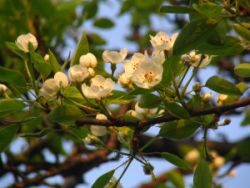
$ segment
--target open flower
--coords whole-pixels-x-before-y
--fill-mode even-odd
[[[36,50],[38,46],[38,43],[36,38],[33,34],[29,33],[27,34],[23,34],[19,36],[18,37],[16,41],[15,42],[18,48],[25,52],[26,53],[30,52],[29,51],[29,44],[30,42],[35,50]]]
[[[102,126],[92,125],[90,128],[92,134],[96,136],[105,136],[107,133],[107,128],[104,126]],[[107,118],[104,114],[100,114],[100,113],[96,115],[96,119],[99,120],[107,120]]]
[[[120,52],[114,51],[105,50],[102,55],[104,61],[107,62],[114,64],[117,64],[123,62],[123,61],[126,57],[128,52],[128,50],[124,48],[125,49],[121,49]]]
[[[96,58],[94,54],[90,53],[88,53],[86,54],[81,56],[80,59],[80,63],[81,65],[89,68],[89,67],[94,68],[96,67],[98,63]]]
[[[150,36],[151,40],[150,41],[153,47],[158,50],[161,51],[165,50],[169,51],[172,50],[174,43],[178,35],[177,33],[173,34],[172,37],[169,37],[166,33],[162,32],[158,32],[155,36]]]
[[[165,61],[165,55],[163,51],[154,50],[152,54],[152,60],[157,63],[163,64]]]
[[[158,84],[162,79],[163,70],[163,66],[161,64],[153,62],[146,62],[148,61],[141,63],[138,68],[133,74],[132,79],[133,83],[139,87],[147,89],[151,88]]]
[[[98,99],[109,96],[111,93],[115,84],[110,78],[105,79],[104,77],[100,75],[96,75],[95,77],[91,79],[91,84],[92,85],[88,86],[84,83],[83,85],[82,83],[82,91],[84,95],[88,98]]]
[[[47,79],[43,84],[43,85],[40,91],[40,95],[46,97],[51,97],[56,96],[60,89],[60,87],[67,87],[68,85],[68,79],[66,75],[62,72],[57,72],[54,76],[54,78]]]
[[[183,55],[182,56],[181,58],[183,62],[188,64],[194,67],[197,67],[202,68],[206,66],[211,62],[212,58],[212,56],[204,55],[204,56],[203,58],[201,54],[197,54],[195,50],[193,50],[188,53]]]
[[[118,83],[122,86],[129,86],[131,83],[131,76],[125,73],[125,72],[121,74],[120,74],[118,78]]]
[[[69,79],[74,82],[81,82],[89,76],[89,74],[88,70],[85,66],[79,65],[75,65],[71,67],[70,68],[68,72]]]

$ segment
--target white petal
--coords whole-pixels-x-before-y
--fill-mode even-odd
[[[65,74],[62,72],[57,72],[54,76],[54,78],[56,82],[59,87],[62,86],[63,87],[67,87],[68,85],[68,79],[66,75],[67,74]]]

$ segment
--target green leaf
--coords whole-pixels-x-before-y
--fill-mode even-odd
[[[81,117],[83,114],[81,110],[75,106],[71,105],[63,105],[54,109],[54,110],[50,112],[49,117],[53,122],[64,123],[73,122]]]
[[[49,50],[49,59],[52,69],[54,73],[61,71],[61,69],[60,65],[57,60],[55,56],[51,50]]]
[[[74,64],[78,64],[79,60],[81,55],[87,54],[89,51],[89,47],[87,37],[85,32],[83,32],[79,43],[75,51],[73,58],[71,62],[71,66],[76,65]]]
[[[174,116],[179,118],[183,118],[185,119],[190,117],[190,116],[187,110],[178,104],[174,102],[169,102],[165,104],[165,107],[170,114]]]
[[[230,95],[241,95],[241,93],[239,89],[235,86],[236,85],[224,79],[217,76],[212,76],[214,77],[209,78],[206,83],[205,86],[219,93]]]
[[[113,175],[115,171],[116,170],[111,170],[113,171],[110,171],[106,173],[99,177],[91,187],[92,188],[99,188],[103,187],[107,184],[108,184]]]
[[[194,174],[193,181],[194,188],[211,188],[212,186],[212,177],[208,164],[205,160],[201,160],[196,169]]]
[[[4,151],[9,145],[14,138],[17,132],[18,128],[18,126],[16,125],[10,125],[6,126],[2,128],[0,128],[0,153]]]
[[[170,13],[183,14],[189,13],[195,10],[192,9],[192,8],[180,6],[163,6],[160,8],[160,12],[166,13]]]
[[[250,64],[248,63],[243,63],[236,65],[234,69],[235,74],[242,77],[250,77]]]
[[[18,56],[22,59],[25,59],[26,55],[22,50],[17,47],[15,43],[11,42],[5,42],[6,45],[8,49],[9,49]]]
[[[21,91],[26,91],[26,82],[24,77],[23,74],[18,71],[10,69],[4,68],[5,67],[0,67],[0,80],[1,82],[5,82],[9,84],[11,86],[13,86],[17,88]]]
[[[39,54],[33,51],[30,52],[31,62],[33,63],[34,67],[36,70],[36,71],[40,73],[45,80],[49,75],[51,72],[51,65],[49,63],[45,62],[44,58]]]
[[[106,44],[106,40],[102,37],[99,35],[95,33],[91,33],[89,34],[88,35],[88,39],[90,44],[97,45],[105,45]]]
[[[112,91],[113,95],[107,99],[107,103],[110,104],[125,104],[129,103],[133,100],[134,100],[136,96],[134,95],[130,95],[126,92],[120,91],[118,90],[114,90]]]
[[[142,108],[154,108],[160,105],[161,101],[161,98],[160,97],[150,93],[145,93],[147,94],[142,95],[139,102],[139,106]]]
[[[74,9],[79,5],[83,3],[83,0],[72,0],[70,1],[64,2],[60,2],[56,7],[58,11],[70,11],[68,10]]]
[[[176,55],[180,55],[188,52],[194,49],[195,49],[205,41],[209,36],[209,35],[213,33],[215,28],[216,28],[217,23],[212,22],[212,23],[205,19],[199,19],[197,20],[191,21],[190,23],[186,25],[178,36],[175,42],[173,49],[173,54]]]
[[[233,24],[233,27],[238,34],[242,37],[245,38],[245,39],[250,41],[250,30],[248,29],[246,28],[248,27],[244,27],[244,24],[240,23],[242,24],[235,24],[237,23]]]
[[[113,27],[114,25],[114,23],[111,19],[104,17],[100,18],[99,18],[94,21],[94,26],[97,27],[104,29],[108,29]]]
[[[161,126],[161,129],[159,133],[160,136],[171,139],[183,139],[192,136],[197,129],[199,128],[200,124],[196,122],[194,122],[190,120],[180,120],[176,121],[165,123]]]
[[[183,176],[180,172],[173,170],[169,172],[168,173],[168,177],[170,181],[174,184],[176,188],[185,188],[185,183],[183,177]]]
[[[175,155],[167,152],[163,152],[162,154],[161,152],[161,156],[169,162],[175,165],[180,168],[187,169],[191,169],[191,166],[187,162]]]
[[[0,102],[0,117],[4,117],[4,116],[12,114],[18,112],[22,111],[25,106],[25,105],[22,101],[13,99],[1,99]]]

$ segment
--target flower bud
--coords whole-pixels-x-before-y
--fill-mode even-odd
[[[122,86],[127,86],[131,84],[131,80],[127,74],[126,73],[122,73],[119,77],[118,79],[118,83]]]
[[[95,75],[95,70],[92,68],[88,68],[88,72],[91,77],[94,77]]]
[[[220,156],[217,156],[214,158],[213,165],[216,169],[219,168],[224,165],[225,161],[225,159],[224,158]]]
[[[200,82],[196,82],[193,87],[193,90],[198,93],[200,92],[202,87],[201,86]]]
[[[70,81],[77,82],[81,82],[89,76],[89,73],[87,68],[81,65],[75,65],[71,67],[70,68],[68,72],[68,74]]]
[[[8,89],[6,85],[2,84],[0,84],[0,95],[5,93]]]
[[[206,94],[202,95],[202,100],[205,102],[209,102],[211,100],[212,96],[211,92],[207,92],[209,93],[204,93]]]
[[[231,120],[227,118],[225,118],[224,121],[224,125],[229,125],[231,122]]]
[[[84,138],[83,141],[85,144],[92,145],[99,144],[102,142],[98,139],[99,138],[94,135],[90,134],[88,134],[87,137]]]
[[[197,149],[193,149],[191,150],[184,156],[184,160],[191,164],[193,164],[197,163],[200,159],[200,154],[198,150]]]
[[[147,163],[143,166],[143,170],[146,175],[150,175],[151,173],[154,169],[154,168],[151,164]]]
[[[225,104],[226,101],[228,97],[228,95],[222,94],[218,96],[217,101],[217,105],[220,105],[218,106]]]
[[[96,136],[105,136],[107,133],[107,128],[104,126],[92,125],[90,128],[92,134]],[[100,113],[96,115],[96,119],[99,120],[107,120],[107,118],[104,114],[100,114]]]
[[[236,171],[233,170],[229,171],[229,173],[227,175],[232,178],[236,176]]]
[[[49,58],[50,58],[49,54],[45,54],[44,57],[45,62],[49,62]]]
[[[94,54],[90,53],[88,53],[86,54],[81,56],[80,59],[80,63],[81,65],[89,68],[89,67],[94,68],[97,66],[97,62],[98,63],[96,58]]]
[[[28,34],[24,34],[19,36],[18,37],[15,43],[16,43],[17,47],[26,53],[30,52],[29,51],[29,43],[31,43],[35,51],[37,49],[38,45],[37,39],[36,38],[33,34],[29,33]]]
[[[66,75],[62,72],[58,72],[54,75],[54,79],[58,86],[59,87],[63,86],[61,87],[67,87],[68,85],[68,79]]]

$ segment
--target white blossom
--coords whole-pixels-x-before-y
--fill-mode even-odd
[[[49,54],[45,54],[44,57],[45,62],[49,62],[50,57]]]
[[[118,83],[122,86],[129,86],[131,83],[131,76],[125,73],[125,72],[121,74],[120,74],[118,78]]]
[[[104,77],[100,75],[96,75],[95,77],[91,79],[91,84],[92,85],[88,86],[84,83],[83,85],[82,83],[82,91],[84,95],[88,98],[100,99],[101,98],[109,96],[111,93],[115,84],[110,78],[105,79]]]
[[[139,87],[147,89],[151,88],[158,84],[162,79],[163,70],[163,66],[161,64],[153,62],[143,62],[145,63],[141,63],[134,73],[133,72],[132,79],[133,83]]]
[[[2,84],[0,84],[0,94],[1,94],[5,93],[8,89],[6,85]]]
[[[51,97],[55,96],[58,92],[60,88],[59,87],[56,81],[54,80],[56,79],[50,78],[52,79],[48,79],[44,82],[42,87],[40,91],[40,95],[46,97]]]
[[[94,68],[96,67],[98,63],[97,60],[97,59],[94,54],[90,53],[88,53],[86,54],[81,56],[80,59],[80,63],[81,65],[89,68],[89,67]]]
[[[95,75],[95,70],[92,68],[88,68],[88,72],[91,77],[94,77]]]
[[[29,43],[31,43],[35,51],[37,49],[38,45],[37,39],[36,38],[33,34],[29,33],[26,34],[23,34],[19,36],[18,37],[16,41],[15,42],[18,48],[25,52],[26,53],[30,52],[29,51]]]
[[[183,55],[182,56],[181,58],[184,63],[188,63],[190,65],[194,67],[198,67],[201,68],[205,67],[211,62],[212,58],[212,56],[204,55],[204,56],[203,58],[201,54],[197,54],[195,50],[193,50],[188,53]]]
[[[158,32],[155,36],[150,36],[151,40],[150,41],[153,47],[158,50],[161,51],[165,50],[170,51],[172,50],[174,43],[178,35],[177,33],[173,34],[172,37],[169,37],[166,33],[162,32]]]
[[[71,67],[70,68],[68,72],[69,79],[74,82],[81,82],[86,79],[89,75],[88,69],[84,66],[80,65],[75,65]]]
[[[152,60],[157,63],[163,64],[165,61],[165,55],[163,51],[154,50],[152,54]]]
[[[211,92],[209,92],[205,93],[203,96],[202,94],[202,99],[203,101],[208,102],[211,100],[212,96]]]
[[[122,63],[126,57],[128,52],[128,50],[124,48],[119,51],[121,52],[113,51],[105,50],[102,55],[104,61],[107,62],[114,64]]]
[[[62,72],[58,72],[54,75],[54,79],[58,86],[59,87],[63,86],[61,87],[67,87],[69,83],[67,76],[67,75]]]
[[[102,126],[92,125],[90,128],[92,134],[96,136],[105,136],[107,133],[107,128],[104,126]],[[103,114],[98,113],[96,116],[96,119],[99,120],[107,120],[107,117]]]

